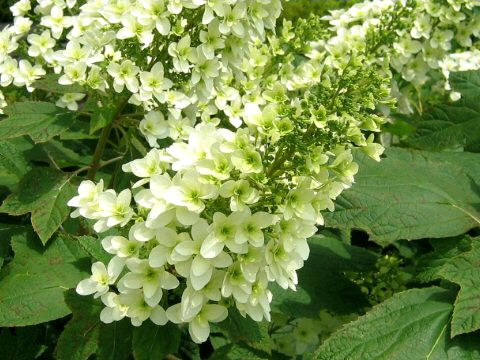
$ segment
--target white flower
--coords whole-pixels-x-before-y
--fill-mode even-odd
[[[86,95],[82,93],[66,93],[62,95],[62,96],[58,101],[57,99],[56,105],[60,107],[65,107],[72,111],[77,111],[78,109],[78,104],[77,102],[83,99]]]
[[[134,64],[131,60],[124,60],[121,64],[115,63],[111,63],[107,66],[107,70],[110,75],[113,79],[113,85],[116,92],[122,92],[125,85],[128,90],[135,94],[138,90],[139,82],[136,76],[140,71],[139,67]]]
[[[237,231],[235,235],[235,243],[242,244],[248,242],[253,246],[258,247],[263,246],[264,242],[264,232],[261,230],[270,226],[274,223],[274,216],[265,212],[257,212],[252,215],[250,210],[247,206],[242,212],[241,221],[237,227]]]
[[[173,64],[175,68],[178,72],[182,72],[186,73],[189,72],[191,62],[195,62],[196,58],[196,53],[193,48],[190,47],[191,41],[190,36],[186,35],[185,37],[181,38],[178,43],[174,42],[170,44],[168,48],[168,52],[173,59]]]
[[[70,16],[64,16],[62,7],[57,6],[52,6],[49,16],[43,16],[40,23],[44,26],[51,30],[52,34],[55,39],[59,39],[63,33],[63,29],[70,27],[72,23]]]
[[[162,63],[156,63],[149,72],[145,71],[140,73],[140,79],[141,83],[140,92],[143,98],[148,99],[148,95],[152,95],[158,98],[162,98],[164,91],[170,89],[173,84],[169,79],[164,78],[164,69]]]
[[[110,261],[107,269],[102,262],[96,262],[91,266],[92,276],[79,282],[76,288],[77,293],[81,295],[86,295],[95,294],[94,297],[97,298],[108,292],[109,286],[115,283],[124,266],[124,260],[118,257],[113,257]]]
[[[129,189],[125,189],[117,195],[114,190],[108,190],[99,195],[98,200],[98,212],[92,215],[102,217],[94,226],[95,231],[100,232],[106,231],[107,229],[116,225],[125,226],[130,220],[134,214],[133,210],[130,206],[131,198],[131,192]]]
[[[290,191],[287,197],[285,206],[284,207],[284,216],[286,220],[290,219],[294,216],[302,219],[307,220],[315,221],[316,217],[315,211],[311,203],[315,195],[314,191],[309,189],[295,189]]]
[[[195,317],[189,321],[189,332],[193,340],[197,343],[201,343],[206,341],[210,333],[210,328],[209,321],[214,323],[223,321],[228,315],[227,309],[223,305],[205,303]],[[184,321],[180,316],[180,304],[176,304],[167,309],[166,313],[169,320],[175,323],[180,323]]]
[[[168,123],[166,122],[164,117],[162,113],[158,111],[151,111],[146,114],[144,118],[140,123],[139,127],[140,131],[147,141],[151,147],[158,147],[157,141],[167,137],[169,133]]]
[[[200,254],[205,258],[210,259],[219,255],[226,245],[231,251],[237,253],[246,253],[248,248],[246,244],[239,244],[235,242],[235,238],[238,224],[242,220],[243,214],[239,212],[235,212],[228,216],[217,211],[213,216],[213,222],[211,225],[211,230],[209,234],[205,239],[201,247]]]
[[[190,212],[201,213],[205,207],[204,200],[216,198],[218,194],[217,189],[214,185],[203,183],[197,173],[193,171],[189,171],[180,176],[178,175],[173,178],[172,185],[164,194],[164,199],[168,202],[175,205],[186,207]]]
[[[98,184],[96,184],[89,180],[85,180],[78,186],[78,195],[69,200],[67,204],[69,206],[79,208],[71,213],[71,217],[75,217],[82,216],[89,219],[95,219],[94,215],[98,210],[98,200],[100,195],[103,191],[103,180],[100,180]]]
[[[47,52],[47,51],[55,46],[55,40],[51,38],[49,30],[44,30],[41,35],[36,34],[32,34],[28,35],[27,40],[31,45],[28,50],[28,54],[33,57],[36,57]]]
[[[232,180],[229,180],[222,184],[219,191],[219,195],[225,198],[230,198],[230,209],[233,211],[241,211],[245,209],[247,204],[253,204],[258,201],[260,196],[258,191],[252,188],[247,180],[240,180],[236,181]]]
[[[179,286],[179,280],[173,275],[168,272],[162,267],[151,267],[147,259],[130,258],[126,260],[126,264],[130,272],[125,275],[121,280],[122,284],[129,289],[143,289],[144,298],[146,303],[150,306],[156,306],[161,299],[163,293],[162,289],[172,290]]]
[[[209,231],[209,227],[205,219],[201,219],[192,226],[191,232],[193,240],[186,237],[185,240],[177,244],[173,250],[171,257],[172,261],[176,262],[175,267],[179,274],[189,279],[194,289],[198,291],[202,289],[211,279],[215,268],[224,268],[232,265],[232,259],[228,254],[222,251],[216,257],[209,259],[204,258],[200,253],[201,246],[204,240],[208,235]]]
[[[32,64],[27,60],[19,60],[19,69],[14,79],[14,84],[17,86],[26,86],[28,91],[33,91],[33,89],[30,85],[36,80],[37,80],[42,76],[46,74],[46,72],[41,65],[37,64],[32,66]]]
[[[122,165],[122,170],[125,172],[132,172],[136,176],[142,178],[133,185],[132,188],[136,188],[144,184],[148,183],[150,179],[153,175],[160,174],[164,172],[168,169],[171,158],[166,154],[164,150],[152,149],[147,154],[144,158],[134,160],[126,164]]]
[[[140,326],[145,320],[149,319],[155,324],[160,326],[166,324],[168,320],[166,314],[165,310],[159,305],[150,306],[144,298],[144,296],[141,290],[132,290],[125,293],[119,294],[120,300],[118,300],[128,308],[127,312],[127,316],[130,317],[132,325],[136,326]]]

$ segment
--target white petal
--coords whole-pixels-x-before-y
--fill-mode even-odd
[[[201,248],[200,252],[203,257],[208,259],[216,257],[223,249],[225,244],[218,239],[217,239],[214,234],[210,234],[205,240],[202,245]]]
[[[196,256],[193,260],[191,268],[191,272],[196,276],[199,276],[211,269],[211,265],[210,260],[204,258],[204,257],[200,256]]]
[[[150,320],[155,324],[161,326],[166,324],[168,320],[166,314],[165,310],[160,306],[156,306],[152,311],[150,316]]]
[[[90,295],[96,292],[96,288],[97,282],[89,278],[83,280],[78,283],[76,288],[76,292],[81,295]]]

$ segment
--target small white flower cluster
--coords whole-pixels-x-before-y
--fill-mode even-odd
[[[390,48],[382,47],[381,58],[374,61],[383,61],[387,58],[392,70],[400,76],[393,85],[394,91],[400,100],[400,110],[406,113],[412,112],[411,104],[403,99],[411,88],[417,91],[427,84],[433,91],[450,93],[452,100],[458,99],[459,94],[452,91],[448,80],[450,72],[480,69],[480,51],[476,42],[480,35],[480,16],[478,12],[479,0],[416,0],[412,3],[406,0],[366,0],[347,9],[336,10],[322,19],[329,21],[332,30],[337,32],[337,36],[329,41],[342,49],[366,47],[365,38],[370,29],[384,25],[382,19],[396,6],[412,8],[404,17],[393,20],[403,28],[395,29],[400,38]],[[370,55],[375,56],[373,50]]]

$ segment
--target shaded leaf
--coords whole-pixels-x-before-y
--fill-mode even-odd
[[[159,326],[148,320],[144,322],[141,326],[133,330],[133,353],[136,360],[163,359],[168,354],[173,354],[177,353],[180,342],[181,331],[178,326],[170,322],[163,326]]]
[[[246,360],[244,359],[253,360],[261,360],[272,359],[269,355],[247,347],[235,344],[229,344],[218,348],[208,360]]]
[[[270,353],[272,349],[273,342],[268,333],[269,323],[265,321],[261,322],[257,322],[248,317],[243,317],[236,308],[230,308],[228,317],[218,325],[233,343],[240,343],[242,342],[250,346],[255,349]]]
[[[114,322],[110,324],[104,324],[102,323],[100,328],[99,345],[97,356],[99,360],[117,360],[127,359],[132,352],[132,326],[129,320],[123,319],[124,320]]]
[[[333,238],[317,236],[310,239],[310,255],[303,268],[298,271],[299,283],[296,291],[284,290],[274,283],[271,287],[273,293],[272,310],[296,317],[317,317],[320,310],[327,309],[339,314],[348,314],[361,310],[369,304],[365,296],[357,285],[351,281],[344,275],[344,271],[367,271],[375,268],[377,256],[362,248],[349,245]]]
[[[0,333],[0,343],[1,355],[3,360],[31,360],[37,358],[42,352],[42,346],[38,344],[39,332],[37,328],[15,328],[15,334],[12,333],[13,329],[3,328]]]
[[[100,326],[100,312],[103,307],[99,299],[94,299],[90,296],[87,297],[76,294],[74,290],[65,292],[65,302],[73,314],[73,317],[65,327],[58,340],[55,352],[57,360],[85,360],[95,353],[98,347],[98,342]]]
[[[466,236],[462,236],[455,238],[445,238],[430,240],[435,250],[420,257],[415,267],[416,275],[416,280],[423,282],[429,282],[440,278],[440,273],[443,266],[452,260],[456,256],[470,250],[471,248],[471,239]]]
[[[103,262],[105,264],[107,264],[113,256],[113,255],[106,252],[103,248],[101,244],[101,240],[97,238],[90,236],[81,236],[76,238],[84,250],[90,254],[95,260]]]
[[[409,141],[410,145],[421,149],[438,151],[439,150],[459,147],[466,147],[480,142],[480,106],[478,99],[480,96],[480,71],[467,71],[451,73],[449,79],[453,90],[462,93],[461,99],[451,104],[444,104],[438,105],[428,111],[419,123],[415,134]]]

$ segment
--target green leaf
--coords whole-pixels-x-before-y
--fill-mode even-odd
[[[264,321],[259,323],[248,317],[244,317],[234,308],[230,308],[228,317],[218,325],[233,343],[240,343],[242,342],[250,346],[255,349],[270,353],[272,349],[273,343],[268,333],[269,322]]]
[[[51,139],[50,141],[41,144],[37,144],[30,153],[30,158],[36,161],[42,161],[50,164],[53,160],[61,168],[75,166],[81,166],[91,164],[91,156],[83,156],[73,149],[66,146],[69,145],[73,143],[73,142],[68,143]]]
[[[284,290],[275,285],[271,286],[273,295],[272,310],[296,317],[317,317],[320,309],[327,309],[339,314],[348,314],[359,311],[369,304],[365,296],[357,285],[351,281],[344,275],[344,271],[367,271],[375,268],[377,256],[362,248],[346,244],[334,238],[317,236],[310,239],[310,255],[303,268],[298,271],[299,283],[296,291]]]
[[[467,236],[462,236],[455,238],[449,238],[435,239],[430,241],[435,250],[420,257],[415,267],[416,274],[415,278],[419,281],[424,282],[430,282],[441,278],[440,273],[444,265],[451,261],[454,257],[470,250],[471,248],[471,238]]]
[[[172,323],[168,323],[163,326],[159,326],[149,321],[145,321],[141,326],[133,330],[133,353],[136,360],[163,359],[166,355],[177,353],[180,342],[181,331],[178,326]]]
[[[34,168],[24,176],[16,192],[7,197],[0,208],[0,212],[4,212],[13,215],[21,215],[31,212],[31,221],[34,229],[38,234],[44,245],[53,234],[68,217],[70,210],[67,203],[76,193],[76,187],[70,182],[71,175],[62,172],[52,168]]]
[[[480,286],[480,238],[472,239],[472,249],[468,252],[458,255],[443,266],[439,272],[440,276],[447,280],[454,282],[460,285],[460,290],[454,305],[454,308],[451,332],[453,336],[474,331],[480,329],[480,294],[479,290]]]
[[[272,359],[269,355],[247,347],[235,344],[228,344],[217,349],[209,359],[210,360],[263,360]]]
[[[132,351],[132,326],[129,320],[123,318],[123,320],[114,322],[110,324],[101,324],[99,340],[99,347],[97,355],[99,360],[121,360],[129,358]]]
[[[0,327],[21,326],[38,324],[63,317],[69,314],[70,310],[65,303],[63,294],[64,290],[75,287],[79,281],[88,276],[89,264],[86,253],[78,246],[75,241],[66,237],[55,237],[45,248],[40,244],[33,233],[26,228],[24,231],[12,237],[12,245],[15,255],[14,259],[0,271]]]
[[[17,185],[20,180],[31,168],[25,154],[25,145],[31,145],[24,139],[21,138],[17,139],[13,139],[0,142],[0,184],[13,188]]]
[[[46,102],[38,102],[31,101],[16,103],[5,108],[4,112],[9,116],[0,122],[0,140],[4,140],[19,137],[25,135],[30,136],[34,142],[38,143],[47,141],[55,136],[60,134],[70,127],[74,118],[74,114],[68,110],[58,107],[53,104]]]
[[[435,287],[421,289],[412,289],[395,295],[383,303],[376,306],[365,315],[346,325],[323,343],[316,351],[316,359],[331,360],[360,359],[365,360],[373,359],[377,360],[386,359],[390,360],[419,359],[438,359],[431,356],[445,335],[452,310],[450,291]]]
[[[84,111],[88,111],[92,113],[90,120],[90,125],[89,134],[92,134],[110,124],[114,120],[117,110],[117,106],[111,99],[107,99],[103,97],[97,96],[89,98],[83,109]]]
[[[462,72],[451,73],[449,79],[453,90],[462,93],[461,99],[451,104],[442,104],[428,110],[417,126],[416,134],[409,140],[409,144],[420,149],[437,151],[444,149],[450,149],[460,147],[466,147],[476,144],[480,141],[480,103],[477,101],[480,96],[480,71],[468,71]]]
[[[58,83],[58,78],[59,80],[60,75],[56,74],[48,74],[41,79],[36,81],[32,85],[33,88],[46,91],[48,92],[65,94],[63,93],[85,93],[85,89],[81,86],[77,84],[67,85],[62,85]]]
[[[370,234],[372,239],[382,245],[387,245],[399,239],[411,240],[429,237],[434,238],[458,235],[480,225],[480,214],[476,205],[480,203],[479,188],[474,179],[480,179],[480,154],[464,153],[433,153],[389,147],[386,151],[386,158],[379,162],[369,159],[365,154],[357,153],[356,158],[360,166],[360,170],[351,189],[346,190],[336,201],[336,208],[334,212],[324,214],[326,225],[343,229],[361,229]]]
[[[37,358],[42,352],[42,346],[37,343],[40,337],[38,329],[28,327],[30,328],[15,328],[15,336],[9,328],[3,328],[0,333],[0,346],[2,359],[7,360],[31,360]]]
[[[90,296],[87,297],[76,294],[74,290],[65,291],[65,302],[73,313],[73,317],[65,327],[58,340],[56,348],[56,359],[61,360],[86,360],[95,353],[98,347],[98,342],[100,326],[100,312],[103,307],[99,299],[94,299]]]
[[[103,248],[100,239],[90,236],[81,236],[77,238],[82,248],[92,256],[95,260],[103,262],[105,264],[107,264],[113,256],[113,255],[106,252]]]

